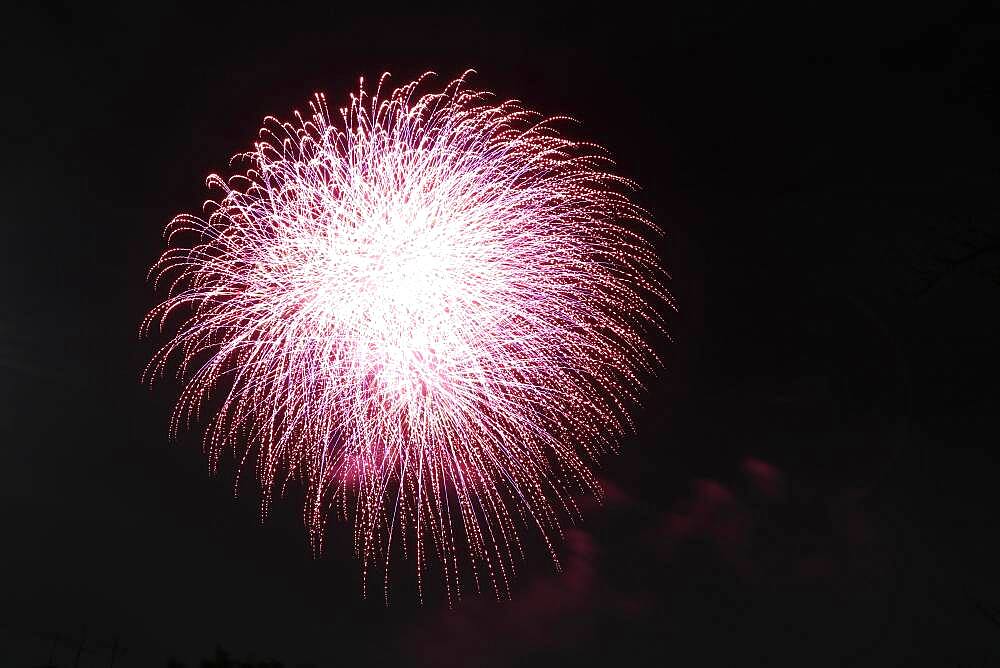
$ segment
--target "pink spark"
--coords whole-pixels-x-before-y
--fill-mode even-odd
[[[489,94],[465,89],[464,75],[439,93],[416,94],[427,75],[382,97],[383,76],[373,96],[362,86],[334,124],[322,94],[290,123],[268,118],[252,151],[239,156],[248,168],[229,177],[209,176],[222,198],[206,205],[207,218],[180,214],[165,229],[168,247],[150,273],[170,293],[144,320],[143,331],[170,329],[174,336],[152,357],[146,377],[161,377],[174,359],[185,384],[172,419],[171,434],[209,410],[204,442],[214,471],[221,453],[231,448],[244,462],[254,453],[266,514],[273,491],[298,478],[308,491],[304,517],[314,549],[321,550],[326,518],[332,514],[353,521],[356,552],[365,573],[376,563],[387,571],[395,546],[414,556],[420,587],[430,557],[440,564],[450,599],[461,595],[461,562],[468,564],[477,589],[485,578],[498,595],[506,592],[523,551],[518,532],[527,524],[539,532],[558,568],[556,547],[564,522],[579,515],[572,497],[602,491],[589,466],[632,427],[628,413],[659,360],[646,338],[662,326],[661,310],[672,304],[653,245],[658,232],[646,213],[628,198],[634,184],[609,172],[610,161],[598,146],[567,140],[554,128],[566,118],[544,118],[514,101],[491,105]]]

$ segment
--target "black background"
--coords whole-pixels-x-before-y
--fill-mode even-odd
[[[13,666],[76,665],[162,666],[170,656],[191,667],[223,650],[243,662],[273,659],[288,665],[998,665],[1000,654],[995,437],[1000,239],[996,231],[998,23],[986,3],[886,8],[725,6],[709,2],[668,3],[660,16],[616,3],[544,9],[498,3],[480,13],[351,4],[296,5],[90,6],[48,2],[5,14],[0,359],[0,527],[0,663]],[[144,389],[137,378],[155,342],[138,340],[138,323],[155,298],[144,274],[162,248],[161,227],[179,211],[197,211],[207,195],[201,179],[248,146],[265,114],[284,116],[321,90],[335,107],[358,82],[389,70],[398,85],[432,69],[442,83],[475,67],[474,85],[583,122],[573,133],[608,147],[666,233],[662,246],[679,310],[667,316],[675,342],[663,346],[666,368],[649,389],[634,437],[600,471],[612,494],[604,508],[592,507],[562,548],[568,572],[554,575],[543,551],[531,551],[509,602],[471,595],[449,612],[439,590],[419,605],[403,570],[387,609],[379,592],[363,601],[346,525],[333,523],[327,554],[311,558],[293,495],[261,526],[253,486],[233,500],[231,462],[210,479],[195,433],[169,444],[166,424],[176,384]]]

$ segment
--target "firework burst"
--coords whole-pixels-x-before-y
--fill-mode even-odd
[[[646,335],[662,326],[660,310],[671,303],[653,247],[657,231],[643,210],[629,200],[632,183],[609,172],[610,161],[599,147],[567,140],[554,128],[568,119],[544,118],[514,101],[491,105],[489,94],[465,89],[465,75],[437,93],[417,94],[425,77],[382,96],[384,76],[371,96],[362,85],[333,123],[323,94],[290,123],[268,118],[252,151],[236,157],[247,169],[207,180],[222,196],[206,205],[206,218],[180,214],[166,228],[167,248],[149,275],[169,293],[143,322],[143,332],[170,330],[172,337],[151,359],[146,378],[162,377],[173,362],[185,384],[171,420],[171,434],[207,413],[204,442],[213,470],[221,453],[232,450],[244,462],[253,461],[262,487],[262,514],[290,480],[301,480],[307,493],[304,517],[313,548],[321,550],[327,516],[353,521],[356,551],[366,576],[374,564],[385,571],[396,548],[415,559],[420,591],[429,560],[440,564],[450,600],[461,595],[462,572],[506,595],[517,561],[524,557],[519,531],[530,526],[543,538],[556,565],[561,524],[578,516],[573,497],[601,489],[589,465],[632,427],[628,416],[645,378],[659,363]]]

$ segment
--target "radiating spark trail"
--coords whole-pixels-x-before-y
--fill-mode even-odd
[[[208,411],[204,440],[213,470],[227,449],[256,464],[266,514],[273,493],[299,478],[308,493],[304,516],[313,548],[320,551],[328,515],[353,520],[356,552],[366,575],[373,564],[387,569],[396,545],[415,556],[420,591],[430,556],[440,563],[449,601],[460,595],[465,562],[478,590],[485,579],[497,593],[509,595],[510,579],[523,552],[518,532],[528,525],[539,532],[558,568],[556,541],[566,520],[578,516],[572,497],[601,489],[589,466],[631,428],[628,412],[659,361],[647,338],[663,327],[662,311],[673,304],[653,246],[659,231],[628,196],[634,184],[609,172],[610,161],[598,146],[566,140],[556,129],[566,118],[543,118],[514,100],[492,105],[488,93],[467,90],[464,76],[437,93],[417,94],[427,75],[382,97],[382,81],[370,96],[362,85],[334,123],[322,94],[290,123],[268,118],[252,151],[238,156],[248,168],[229,177],[209,176],[222,198],[206,205],[207,218],[180,214],[166,228],[167,248],[149,274],[169,295],[143,320],[142,333],[170,331],[173,337],[151,358],[145,377],[161,378],[175,360],[184,385],[171,422],[172,435]]]

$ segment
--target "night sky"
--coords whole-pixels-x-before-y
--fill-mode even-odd
[[[117,643],[115,666],[223,665],[218,649],[251,666],[270,659],[287,666],[1000,665],[1000,597],[996,447],[1000,266],[997,136],[1000,24],[984,3],[901,4],[895,11],[741,6],[689,1],[654,17],[616,2],[544,10],[497,3],[487,11],[433,15],[418,2],[399,13],[380,3],[301,5],[85,6],[53,1],[4,13],[0,309],[0,522],[0,666],[107,666]],[[591,504],[560,550],[567,570],[557,576],[543,549],[532,542],[510,602],[473,594],[449,611],[440,588],[418,605],[410,561],[397,573],[388,609],[379,590],[363,601],[348,525],[332,521],[325,555],[312,558],[293,490],[262,526],[250,477],[234,499],[232,460],[211,478],[196,429],[172,443],[166,429],[177,382],[144,388],[138,376],[157,342],[137,338],[140,320],[157,298],[144,276],[163,248],[162,228],[177,212],[196,212],[209,195],[202,180],[250,145],[265,115],[286,116],[320,90],[338,107],[358,82],[389,71],[399,85],[430,69],[445,83],[471,66],[473,85],[582,122],[571,133],[609,148],[622,174],[643,185],[637,199],[666,231],[661,250],[679,310],[666,315],[673,341],[661,344],[666,369],[652,381],[637,419],[638,433],[599,469],[610,496],[603,508]]]

